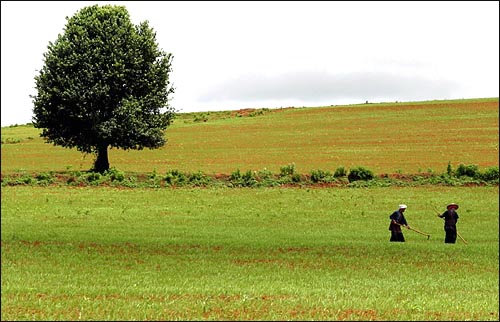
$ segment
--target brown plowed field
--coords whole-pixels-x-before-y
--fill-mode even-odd
[[[357,166],[364,166],[377,174],[434,172],[443,173],[449,162],[454,168],[461,163],[478,165],[481,169],[499,164],[498,144],[499,140],[499,98],[490,99],[368,104],[320,107],[273,109],[267,109],[261,114],[246,110],[225,113],[217,112],[206,113],[207,117],[204,122],[194,122],[181,114],[166,131],[167,145],[157,150],[124,151],[112,148],[109,153],[110,166],[123,171],[146,172],[156,171],[161,174],[174,169],[186,172],[201,171],[208,174],[229,174],[238,169],[242,171],[267,169],[275,173],[279,172],[281,167],[293,163],[297,172],[306,174],[319,169],[334,172],[340,165],[347,169]],[[13,144],[2,144],[2,172],[6,173],[22,169],[30,171],[42,171],[87,170],[92,166],[93,155],[84,156],[80,152],[46,144],[38,135],[38,130],[33,128],[13,127],[2,129],[2,142],[9,138],[19,138],[21,142]]]

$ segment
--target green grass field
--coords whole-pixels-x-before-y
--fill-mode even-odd
[[[409,320],[499,321],[499,185],[444,185],[347,187],[325,188],[310,186],[262,188],[230,188],[222,186],[170,188],[44,185],[2,185],[1,242],[1,320]],[[243,171],[269,169],[276,174],[283,165],[293,163],[301,174],[316,168],[333,171],[338,167],[364,166],[379,173],[445,172],[448,164],[475,164],[483,168],[498,165],[498,98],[488,99],[359,105],[269,110],[180,114],[166,134],[169,143],[163,149],[136,151],[110,150],[110,165],[124,172],[148,174],[176,169],[180,171],[230,174],[238,168]],[[93,157],[44,143],[31,125],[2,128],[2,177],[21,172],[65,172],[90,169]],[[401,202],[409,205],[405,214],[410,226],[431,235],[430,239],[413,231],[404,230],[406,243],[390,243],[389,216]],[[460,204],[458,230],[468,244],[457,238],[457,244],[444,244],[443,220],[437,217],[451,201]]]
[[[2,187],[2,320],[301,320],[498,320],[498,225],[498,187],[476,187],[333,189],[139,189],[30,187]],[[431,235],[430,239],[405,229],[406,244],[389,243],[389,216],[402,201],[409,205],[406,215],[410,225]],[[441,211],[451,200],[461,205],[458,227],[467,244],[458,239],[455,245],[444,244],[443,224],[433,209]]]

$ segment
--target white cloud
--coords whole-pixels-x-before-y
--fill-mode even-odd
[[[407,100],[417,100],[429,98],[446,97],[451,94],[456,85],[453,81],[443,81],[428,79],[418,76],[399,74],[393,74],[385,72],[363,72],[340,74],[331,74],[324,72],[303,71],[270,76],[256,74],[243,76],[239,78],[229,80],[212,88],[199,98],[200,101],[240,101],[256,102],[270,100],[297,100],[303,102],[316,102],[315,105],[320,105],[324,102],[334,103],[338,100],[350,100],[354,102],[365,99],[370,101],[391,98],[402,101],[398,97],[403,97]]]
[[[321,1],[259,2],[187,2],[113,1],[17,2],[5,1],[1,3],[2,43],[2,126],[31,121],[32,104],[29,95],[34,93],[34,75],[42,66],[42,58],[49,42],[55,40],[66,24],[65,17],[88,5],[109,3],[126,6],[134,24],[147,20],[157,33],[157,40],[161,48],[174,54],[172,78],[176,91],[171,104],[181,112],[257,107],[306,106],[352,103],[363,101],[394,101],[489,97],[499,97],[499,3],[487,1],[399,2],[325,2]]]

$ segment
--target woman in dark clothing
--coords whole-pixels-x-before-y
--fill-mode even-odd
[[[445,243],[455,243],[457,236],[457,231],[456,224],[459,218],[459,216],[455,209],[458,209],[458,204],[452,203],[447,206],[447,210],[442,214],[437,216],[444,219],[444,229],[446,234],[445,239]]]
[[[406,205],[402,204],[400,204],[398,210],[394,212],[390,215],[391,222],[389,228],[391,232],[391,236],[390,241],[393,242],[405,242],[404,236],[401,229],[401,226],[405,226],[405,227],[409,228],[409,226],[403,214],[407,207]]]

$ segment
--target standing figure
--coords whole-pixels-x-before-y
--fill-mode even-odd
[[[401,225],[409,229],[410,228],[403,214],[407,207],[406,205],[402,204],[400,204],[398,210],[394,212],[390,215],[391,222],[389,228],[391,232],[391,236],[390,241],[393,242],[405,242],[404,236],[401,229]]]
[[[446,211],[437,217],[444,218],[444,229],[446,234],[445,237],[445,243],[455,243],[457,236],[457,231],[456,224],[459,218],[459,216],[455,209],[458,209],[458,205],[454,203],[450,203],[447,207]]]

